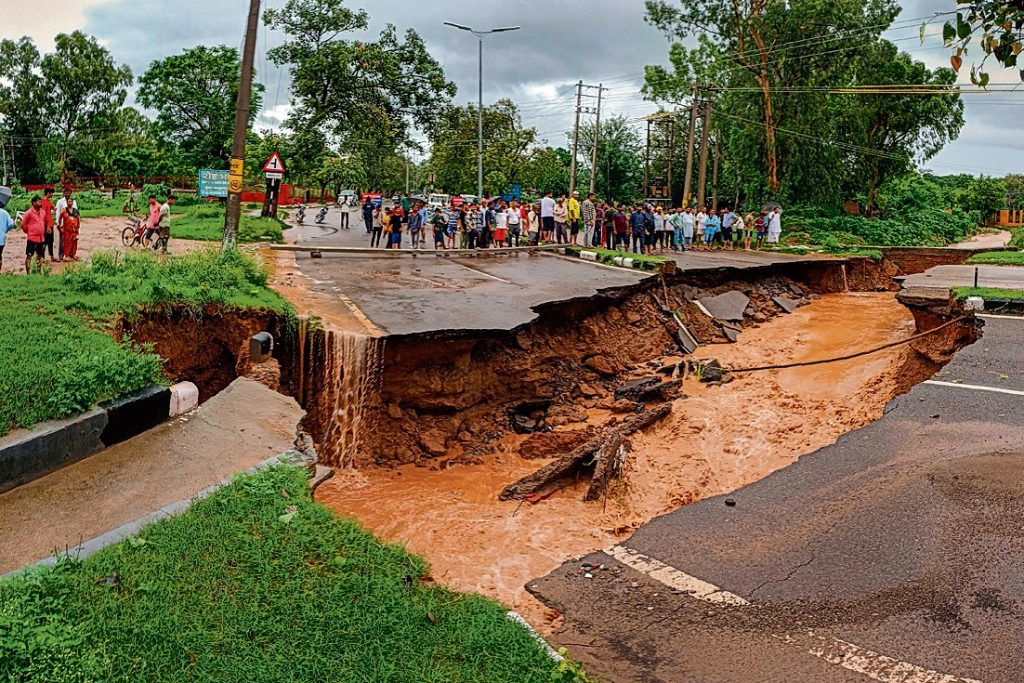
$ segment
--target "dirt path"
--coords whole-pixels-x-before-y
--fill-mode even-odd
[[[343,471],[319,489],[318,498],[333,509],[354,516],[381,538],[401,543],[430,562],[435,578],[454,588],[481,592],[515,607],[541,628],[550,629],[556,618],[522,589],[525,582],[552,570],[568,558],[604,548],[652,518],[690,502],[736,489],[790,464],[800,456],[834,442],[840,435],[879,418],[887,401],[897,392],[898,370],[908,352],[904,347],[845,364],[751,375],[721,387],[707,387],[689,380],[684,388],[690,397],[675,402],[673,415],[658,427],[633,439],[628,476],[603,503],[583,504],[586,482],[581,482],[536,505],[496,502],[502,487],[544,464],[521,459],[516,452],[521,437],[509,437],[481,464],[454,464],[444,469],[408,466],[396,470]],[[914,330],[911,315],[889,294],[828,295],[795,313],[743,334],[738,345],[702,348],[701,357],[717,357],[727,366],[820,359],[907,337]],[[595,411],[591,421],[600,423],[608,416]]]
[[[83,218],[80,234],[78,255],[81,261],[86,261],[96,251],[116,251],[123,252],[131,250],[122,244],[121,234],[127,222],[124,217]],[[13,231],[9,234],[4,254],[2,272],[24,273],[25,243],[24,232]],[[173,234],[169,244],[169,251],[174,254],[181,254],[204,248],[215,248],[219,245],[209,242],[174,239]],[[64,263],[49,263],[53,271],[58,272],[70,264]],[[136,251],[142,247],[135,247]]]
[[[975,235],[969,239],[951,246],[956,249],[978,249],[1001,248],[1007,246],[1012,236],[1011,232],[1004,230],[1000,230],[996,232],[985,232]]]

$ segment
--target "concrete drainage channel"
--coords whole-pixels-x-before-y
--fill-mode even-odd
[[[10,490],[145,432],[172,418],[193,411],[199,405],[199,391],[193,383],[183,382],[169,387],[153,385],[127,396],[100,404],[92,410],[68,419],[42,424],[30,430],[18,430],[0,439],[0,493]]]

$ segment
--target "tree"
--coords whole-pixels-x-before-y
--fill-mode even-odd
[[[569,190],[571,152],[563,148],[541,147],[532,150],[520,169],[519,176],[522,186],[538,193],[550,192],[557,196],[567,194]]]
[[[332,189],[336,198],[343,189],[356,189],[366,187],[367,175],[362,163],[358,158],[350,157],[346,158],[340,157],[334,157],[326,160],[314,177],[320,186],[320,193],[322,198],[327,187]]]
[[[67,168],[67,153],[71,140],[77,133],[93,129],[102,118],[109,116],[123,105],[127,95],[127,86],[133,82],[130,67],[117,65],[107,49],[100,45],[95,38],[76,31],[70,34],[58,34],[55,40],[55,51],[43,57],[39,67],[43,82],[41,117],[48,129],[57,136],[59,148],[58,168],[62,174]]]
[[[25,37],[17,41],[9,40],[0,41],[0,73],[5,74],[0,80],[0,129],[5,141],[17,141],[13,146],[13,158],[8,160],[8,173],[26,183],[44,180],[37,172],[36,156],[46,131],[41,119],[40,109],[41,85],[39,74],[41,55],[30,38]]]
[[[602,121],[600,129],[596,174],[596,191],[604,197],[610,199],[631,201],[642,196],[643,168],[642,150],[643,142],[638,131],[626,123],[624,115]],[[581,150],[587,151],[592,149],[596,127],[594,123],[588,123],[580,126],[579,146]],[[586,172],[588,178],[596,170],[590,168],[591,157],[588,153],[582,167]]]
[[[869,149],[862,162],[851,165],[851,171],[868,168],[866,209],[871,213],[875,207],[878,189],[887,177],[907,172],[915,162],[924,162],[939,152],[947,142],[956,138],[964,124],[963,103],[957,94],[844,95],[844,106],[840,107],[842,122],[839,129],[850,149],[861,144]],[[953,85],[957,77],[951,69],[930,70],[888,41],[880,41],[868,50],[856,69],[864,81],[877,85],[903,84],[926,85]]]
[[[430,165],[436,177],[436,185],[451,192],[475,191],[477,184],[477,165],[478,113],[475,106],[470,105],[463,107],[446,107],[430,131],[432,150]],[[528,149],[536,141],[536,129],[524,127],[517,107],[511,100],[502,99],[483,109],[484,141],[485,192],[498,193],[508,190],[511,185],[520,181],[519,170],[526,158]]]
[[[955,21],[946,21],[943,26],[943,39],[947,46],[956,46],[955,55],[950,59],[954,70],[959,71],[972,39],[977,38],[976,42],[984,56],[979,64],[974,65],[971,70],[971,82],[986,87],[991,77],[982,67],[990,57],[1005,68],[1019,68],[1020,79],[1024,81],[1024,68],[1020,68],[1019,59],[1024,47],[1024,0],[983,0],[977,1],[957,0],[962,11],[956,14]],[[927,24],[921,26],[921,36],[924,41]]]
[[[160,138],[177,146],[196,168],[209,166],[222,167],[230,158],[241,63],[237,49],[223,45],[214,47],[199,46],[154,62],[139,80],[138,100],[144,106],[157,112],[155,129]],[[249,126],[253,123],[261,106],[263,85],[253,84]]]
[[[284,33],[287,41],[267,53],[276,65],[289,67],[292,82],[293,108],[286,125],[293,131],[317,130],[329,135],[334,145],[343,148],[364,144],[393,147],[409,140],[411,129],[429,130],[455,92],[455,86],[445,79],[443,69],[428,52],[420,36],[410,28],[401,39],[393,25],[387,24],[376,41],[345,40],[342,35],[366,31],[369,18],[365,11],[345,8],[343,0],[287,0],[282,8],[269,10],[263,16],[268,27]]]
[[[674,65],[693,63],[681,41],[706,31],[715,35],[714,40],[729,63],[728,67],[718,64],[716,86],[736,88],[753,87],[760,97],[756,110],[746,98],[736,111],[762,128],[762,138],[759,150],[769,193],[778,197],[783,186],[786,157],[799,143],[778,139],[778,134],[792,115],[805,113],[810,100],[786,93],[796,86],[808,87],[831,82],[850,68],[857,51],[874,42],[900,10],[893,0],[797,0],[785,3],[765,0],[686,0],[676,7],[667,0],[646,0],[647,20],[677,42],[671,49]],[[846,53],[842,58],[835,58],[836,46]],[[822,117],[823,107],[815,107],[817,117]],[[729,107],[725,116],[738,116]]]
[[[987,219],[993,216],[997,211],[1006,208],[1006,186],[1001,179],[984,176],[973,179],[963,196],[963,210],[968,211],[979,211],[983,219]]]

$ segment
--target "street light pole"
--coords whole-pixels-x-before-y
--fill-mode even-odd
[[[519,26],[499,28],[482,31],[478,31],[470,27],[450,22],[444,22],[445,25],[472,33],[478,38],[478,156],[478,199],[483,199],[483,180],[484,176],[483,151],[483,37],[490,34],[520,30]]]

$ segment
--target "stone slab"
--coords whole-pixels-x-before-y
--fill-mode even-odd
[[[749,297],[739,291],[733,290],[717,296],[699,299],[699,302],[712,317],[719,320],[734,321],[743,321],[744,313],[749,303]]]

